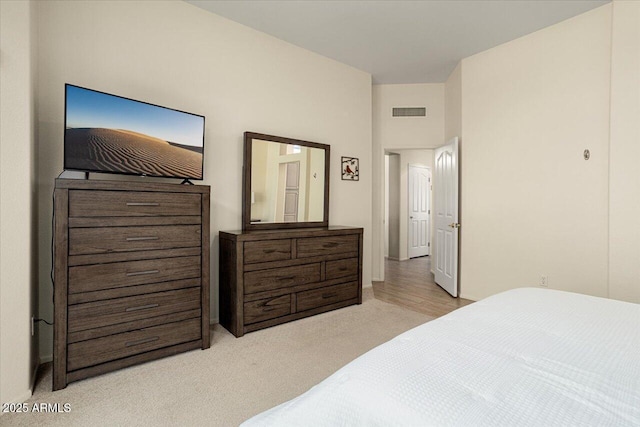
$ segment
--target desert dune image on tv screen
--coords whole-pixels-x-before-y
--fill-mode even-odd
[[[127,99],[74,86],[67,85],[66,96],[65,168],[74,170],[97,171],[143,175],[202,179],[204,117]]]

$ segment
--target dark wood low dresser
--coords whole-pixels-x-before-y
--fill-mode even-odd
[[[322,228],[288,229],[220,232],[220,323],[238,338],[249,332],[351,305],[362,303],[362,246],[363,228],[331,226]]]
[[[209,316],[209,206],[210,190],[209,186],[137,182],[57,179],[55,184],[54,275],[54,312],[53,389],[58,390],[77,380],[196,348],[207,349],[210,345]]]

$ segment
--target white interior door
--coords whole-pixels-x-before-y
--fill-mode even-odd
[[[284,222],[294,222],[298,221],[298,211],[300,171],[300,162],[296,161],[297,162],[290,162],[286,163],[285,191],[284,194],[284,215],[283,213]]]
[[[458,297],[458,240],[459,236],[458,205],[458,137],[455,137],[445,145],[435,150],[434,208],[435,216],[435,267],[434,271],[435,277],[435,282],[453,296]]]
[[[429,220],[430,216],[429,195],[429,190],[431,178],[429,169],[424,167],[409,165],[408,170],[408,199],[409,207],[408,211],[409,215],[408,222],[408,257],[412,258],[429,255],[429,235],[430,227]]]

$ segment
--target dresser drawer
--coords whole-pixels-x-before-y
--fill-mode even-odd
[[[358,296],[358,282],[351,282],[343,284],[307,291],[297,293],[297,311],[303,311],[322,306],[359,297]]]
[[[172,313],[200,308],[200,294],[201,290],[199,287],[148,294],[80,304],[70,306],[68,310],[68,329],[69,333],[148,318],[158,316],[162,316]]]
[[[92,191],[74,190],[69,192],[69,217],[107,217],[130,216],[175,216],[190,215],[197,216],[201,215],[201,194],[151,192],[117,191]]]
[[[320,263],[309,264],[265,270],[244,273],[244,288],[245,294],[277,289],[291,286],[320,281]]]
[[[329,261],[326,262],[326,280],[330,280],[345,277],[357,275],[359,269],[358,258],[348,258],[348,259]]]
[[[307,238],[302,238],[297,240],[297,257],[300,258],[336,254],[352,254],[357,257],[359,249],[359,235],[342,235],[340,236],[334,236]]]
[[[287,294],[282,296],[244,303],[244,323],[249,324],[287,315],[291,313],[291,295]]]
[[[183,257],[126,262],[69,267],[68,288],[70,294],[93,291],[174,280],[193,278],[199,278],[201,273],[200,256]]]
[[[179,248],[201,246],[201,227],[197,225],[175,225],[173,226],[147,226],[125,227],[81,228],[73,228],[69,230],[69,255],[79,255],[147,250]]]
[[[291,259],[291,240],[287,239],[282,240],[271,240],[247,242],[244,243],[244,263],[247,264],[263,262],[286,260]]]
[[[67,369],[70,371],[126,357],[156,349],[190,341],[201,339],[201,321],[198,317],[189,320],[152,327],[71,344],[68,345],[67,358]]]

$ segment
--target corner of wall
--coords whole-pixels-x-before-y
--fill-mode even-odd
[[[0,160],[1,166],[0,239],[0,338],[3,350],[0,354],[0,403],[22,402],[31,396],[38,363],[36,338],[31,336],[31,318],[35,313],[36,299],[33,291],[37,286],[37,258],[37,228],[34,221],[37,211],[33,202],[37,195],[35,159],[35,95],[34,82],[36,78],[35,62],[37,47],[34,43],[37,32],[36,24],[36,2],[0,2],[1,32],[3,67],[0,77],[2,100],[0,104],[1,131]]]
[[[444,109],[445,113],[444,122],[444,139],[443,143],[456,136],[461,137],[462,129],[462,66],[463,60],[461,60],[450,74],[445,83],[444,88],[445,92],[444,99],[445,104]]]
[[[31,315],[39,318],[39,280],[38,273],[39,269],[38,262],[38,222],[39,218],[38,201],[38,112],[37,104],[38,92],[38,5],[36,1],[30,0],[31,41],[30,45],[31,75],[31,146],[31,172],[30,177],[31,199],[31,260]],[[40,362],[39,353],[39,327],[37,327],[35,333],[31,338],[31,364],[32,370],[31,391],[35,390],[35,383]]]
[[[640,225],[637,220],[640,215],[640,171],[637,166],[637,160],[640,156],[640,123],[637,119],[640,115],[640,29],[640,2],[614,0],[612,13],[611,60],[609,163],[608,259],[608,297],[633,302],[640,303],[640,265],[637,261],[640,257]]]

